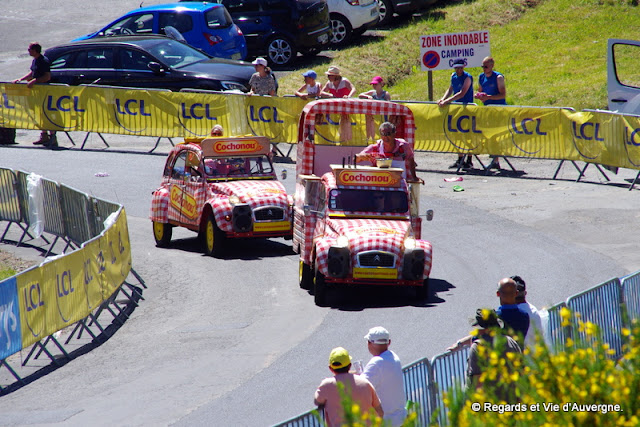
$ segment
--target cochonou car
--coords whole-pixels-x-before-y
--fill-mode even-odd
[[[335,45],[343,45],[349,42],[355,36],[361,35],[368,29],[377,25],[379,20],[379,15],[378,2],[375,0],[327,0],[327,4],[329,9],[332,29],[332,36],[331,43]]]
[[[272,66],[287,66],[294,62],[299,52],[305,55],[315,55],[330,43],[331,26],[329,18],[329,9],[325,0],[219,0],[227,8],[234,21],[241,29],[246,39],[250,56],[265,56]],[[185,2],[194,0],[181,0]]]
[[[105,36],[122,35],[136,35],[165,34],[169,35],[177,30],[178,37],[183,38],[186,43],[215,57],[243,60],[247,57],[247,45],[242,32],[234,22],[224,6],[216,3],[171,3],[138,8],[127,13],[96,32],[78,38],[73,41]]]
[[[250,88],[248,83],[251,76],[255,71],[253,66],[247,62],[212,57],[181,42],[159,35],[148,36],[118,36],[92,39],[68,43],[48,49],[44,53],[51,62],[51,70],[52,82],[72,85],[93,84],[139,88],[162,88],[176,91],[185,88],[218,91],[235,91],[248,92]]]

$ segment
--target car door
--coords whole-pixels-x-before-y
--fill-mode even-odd
[[[150,54],[140,49],[122,46],[118,51],[118,56],[119,60],[118,65],[121,77],[119,85],[129,87],[160,88],[170,88],[181,83],[179,79],[172,78],[170,70],[160,73],[155,73],[149,66],[150,63],[159,63],[166,71],[168,67]]]
[[[247,44],[248,50],[252,52],[263,51],[265,46],[265,36],[271,33],[272,29],[270,15],[270,11],[261,11],[261,0],[222,0],[222,4],[226,7],[233,20],[243,33]]]
[[[607,72],[608,96],[609,109],[627,114],[640,114],[640,69],[638,66],[638,58],[640,58],[640,41],[613,39],[609,39],[608,44]]]

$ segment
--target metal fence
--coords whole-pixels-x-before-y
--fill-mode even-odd
[[[622,357],[622,327],[630,327],[632,319],[640,319],[640,271],[621,278],[615,278],[593,287],[547,309],[548,319],[544,332],[545,339],[552,349],[562,349],[568,339],[581,335],[575,326],[575,322],[570,326],[564,326],[561,312],[564,307],[568,308],[576,320],[593,323],[598,326],[603,341],[609,344],[610,348],[615,350],[614,358]],[[440,425],[448,425],[447,411],[443,401],[445,393],[456,390],[456,386],[463,388],[466,382],[466,371],[469,346],[453,351],[448,351],[432,358],[431,363],[425,358],[403,367],[405,387],[405,395],[408,401],[419,403],[420,413],[417,421],[420,426],[427,426],[435,422]],[[275,426],[277,427],[294,427],[321,426],[310,411]]]

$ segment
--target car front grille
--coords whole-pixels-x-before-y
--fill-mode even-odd
[[[395,255],[391,253],[378,251],[369,251],[365,252],[359,253],[357,257],[359,266],[364,267],[387,267],[391,268],[395,266]]]
[[[273,207],[264,207],[266,208],[261,208],[254,210],[254,216],[256,221],[282,221],[285,217],[283,208]]]

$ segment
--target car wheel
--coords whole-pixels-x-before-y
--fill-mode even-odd
[[[393,11],[392,2],[389,0],[377,0],[379,7],[379,14],[380,18],[377,26],[382,26],[388,24],[392,20],[393,16]]]
[[[172,235],[172,226],[167,223],[161,223],[153,221],[153,230],[154,238],[156,242],[156,246],[161,247],[167,247],[171,241]]]
[[[416,292],[416,299],[420,301],[426,300],[429,295],[429,279],[428,277],[423,280],[423,285],[415,288]]]
[[[310,290],[313,283],[312,271],[310,266],[300,259],[299,264],[299,284],[302,289]]]
[[[221,252],[221,247],[225,238],[224,233],[220,230],[215,221],[213,214],[210,214],[205,225],[204,234],[204,247],[205,253],[209,256],[219,256]]]
[[[268,42],[267,49],[267,55],[270,63],[280,66],[285,66],[290,64],[296,59],[297,52],[294,46],[287,38],[281,37],[274,37]]]
[[[332,32],[332,36],[331,43],[338,46],[345,45],[350,39],[352,35],[352,28],[350,24],[346,18],[340,15],[332,14],[330,18],[331,20]]]
[[[314,300],[316,305],[322,307],[326,306],[327,294],[327,289],[325,280],[325,276],[320,272],[316,271],[315,275],[314,286]]]

